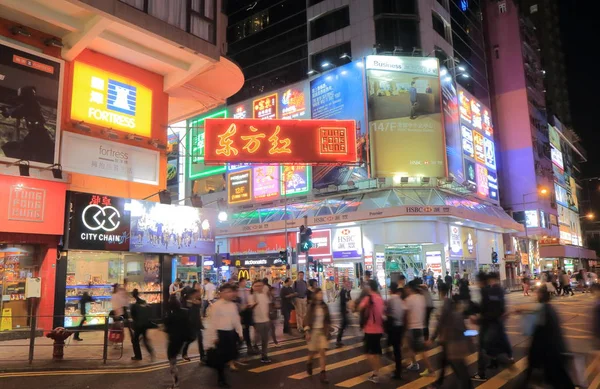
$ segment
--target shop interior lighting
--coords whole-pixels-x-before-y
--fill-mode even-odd
[[[78,122],[74,122],[73,124],[74,128],[83,132],[87,133],[91,133],[91,128],[88,126],[82,121]]]
[[[30,169],[29,162],[25,160],[20,160],[16,163],[17,165],[18,163],[20,176],[22,176],[26,177],[30,176]]]
[[[22,26],[15,26],[10,29],[10,30],[13,35],[21,35],[27,37],[31,37],[31,33],[25,28]]]
[[[55,165],[51,165],[50,169],[54,178],[62,180],[63,179],[62,170],[62,166],[59,164],[53,164]]]
[[[64,45],[61,40],[60,40],[56,38],[49,38],[44,41],[44,44],[47,46],[51,46],[59,48],[63,48],[64,46]]]
[[[227,212],[223,211],[220,211],[218,214],[218,220],[221,222],[226,222],[228,220],[228,216]]]

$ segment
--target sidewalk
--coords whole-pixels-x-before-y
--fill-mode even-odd
[[[167,334],[159,330],[149,330],[148,336],[155,350],[156,360],[152,362],[142,343],[143,361],[132,361],[133,352],[131,340],[129,333],[125,331],[125,338],[122,349],[109,345],[107,351],[107,360],[105,365],[103,361],[103,331],[81,332],[82,342],[73,341],[72,336],[67,339],[64,350],[64,361],[52,361],[53,340],[43,337],[35,338],[34,359],[32,365],[28,365],[29,349],[29,339],[15,340],[0,342],[0,372],[52,370],[104,369],[108,370],[159,367],[167,364]],[[279,320],[276,327],[277,338],[279,342],[285,342],[292,339],[297,339],[299,335],[292,335],[282,334],[282,321]],[[197,342],[189,346],[189,356],[198,363],[199,352]]]

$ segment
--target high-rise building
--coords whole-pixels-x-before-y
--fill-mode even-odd
[[[499,148],[499,181],[502,188],[501,205],[512,214],[514,219],[525,225],[525,231],[505,239],[506,251],[511,253],[511,259],[521,264],[520,269],[569,267],[577,269],[586,266],[586,259],[593,254],[582,247],[578,197],[579,162],[585,162],[586,157],[577,135],[557,118],[547,113],[544,86],[544,71],[541,64],[541,51],[535,26],[528,16],[529,10],[523,10],[512,0],[487,1],[484,10],[488,55],[492,109],[494,114]]]
[[[518,0],[519,7],[532,23],[539,43],[546,95],[546,102],[549,113],[556,116],[565,124],[570,126],[572,122],[570,108],[570,101],[568,92],[567,81],[565,56],[563,38],[560,27],[560,9],[559,0]]]

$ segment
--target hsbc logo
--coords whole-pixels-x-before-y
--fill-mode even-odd
[[[82,221],[85,227],[91,231],[98,231],[111,232],[116,230],[119,226],[121,222],[120,219],[121,216],[119,211],[113,206],[103,206],[96,204],[90,204],[82,211]]]

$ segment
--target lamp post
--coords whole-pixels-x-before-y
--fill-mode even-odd
[[[548,190],[546,188],[542,188],[535,192],[525,193],[522,196],[522,203],[524,215],[524,228],[526,243],[526,255],[527,253],[529,263],[533,262],[532,261],[529,254],[530,254],[529,249],[529,238],[528,233],[526,213],[525,207],[526,201],[525,203],[526,196],[533,195],[544,195],[548,194]],[[531,267],[531,265],[528,266]]]

